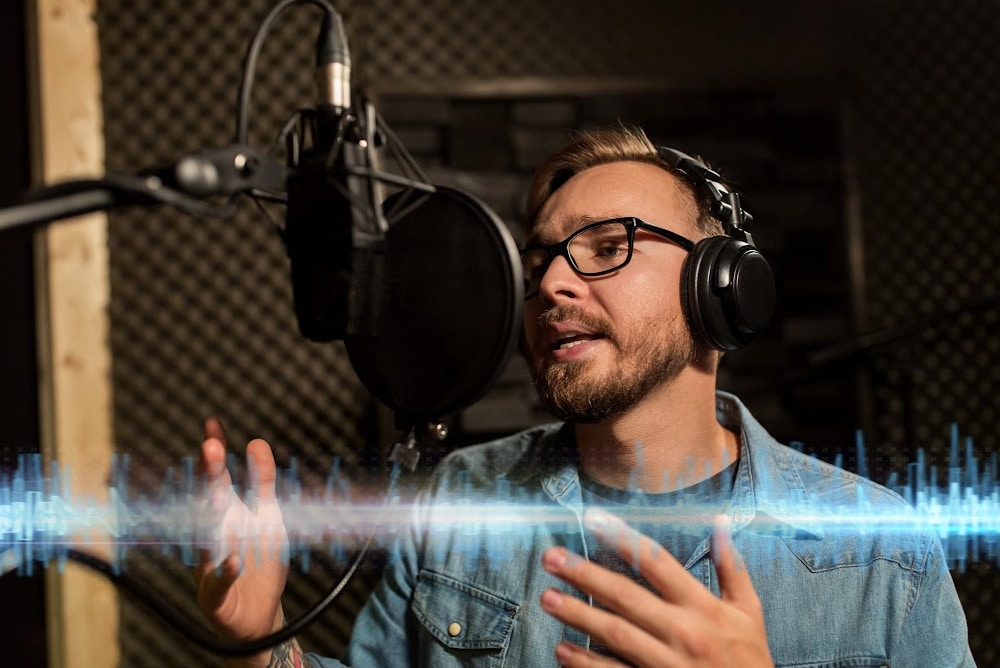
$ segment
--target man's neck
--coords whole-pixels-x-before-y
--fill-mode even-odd
[[[688,369],[670,383],[654,389],[643,400],[627,411],[599,424],[574,424],[575,434],[582,471],[598,482],[611,487],[622,488],[635,487],[651,493],[671,491],[680,477],[685,485],[692,484],[717,473],[737,459],[739,448],[737,435],[719,425],[716,413],[714,375],[707,377]]]

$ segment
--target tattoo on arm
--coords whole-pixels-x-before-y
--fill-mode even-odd
[[[307,668],[308,664],[306,662],[301,649],[296,639],[293,638],[272,649],[271,658],[267,668]]]

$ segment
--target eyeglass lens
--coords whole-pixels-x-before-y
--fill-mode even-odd
[[[557,255],[567,255],[573,268],[579,273],[585,275],[593,275],[611,272],[622,266],[628,261],[631,251],[631,237],[626,223],[619,221],[610,221],[585,228],[575,233],[563,242],[546,247],[527,250],[522,255],[523,268],[526,285],[526,295],[532,295],[538,291],[541,280],[552,260]]]

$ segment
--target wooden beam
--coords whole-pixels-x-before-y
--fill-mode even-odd
[[[49,226],[37,236],[40,392],[42,448],[45,459],[71,468],[73,498],[106,501],[112,442],[110,356],[108,330],[108,294],[107,221],[104,215],[91,215]],[[30,42],[33,166],[35,184],[104,173],[104,157],[98,39],[95,21],[96,0],[29,0],[28,33]],[[119,660],[117,591],[106,579],[72,564],[61,573],[53,567],[46,570],[46,610],[50,668],[115,668]]]

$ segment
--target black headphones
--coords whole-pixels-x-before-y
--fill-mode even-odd
[[[776,296],[773,274],[767,261],[755,246],[749,230],[753,220],[752,215],[741,207],[739,194],[727,186],[720,175],[700,161],[678,150],[666,147],[656,147],[660,157],[709,199],[710,214],[722,223],[726,235],[704,238],[691,250],[682,270],[681,289],[681,303],[690,329],[696,338],[718,350],[733,351],[751,342],[770,320],[775,310]]]

